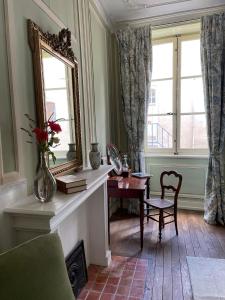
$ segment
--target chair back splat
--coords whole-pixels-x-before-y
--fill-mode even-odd
[[[177,205],[177,201],[178,197],[182,182],[182,175],[177,173],[178,172],[172,171],[166,171],[162,172],[160,177],[161,193],[161,199],[164,199],[165,195],[165,191],[166,189],[171,190],[175,193],[174,196],[174,203],[175,207]],[[171,175],[179,179],[177,185],[165,185],[165,176],[171,176]]]

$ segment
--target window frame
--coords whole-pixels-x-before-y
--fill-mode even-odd
[[[206,112],[188,113],[181,113],[181,80],[183,77],[181,75],[181,45],[183,41],[194,40],[200,39],[200,33],[196,33],[190,34],[179,35],[163,38],[153,40],[152,45],[156,45],[168,43],[173,43],[173,69],[172,76],[173,74],[172,82],[173,80],[172,107],[172,148],[149,148],[147,144],[147,124],[145,132],[145,154],[162,155],[194,155],[208,155],[208,148],[191,149],[189,148],[180,148],[180,142],[181,120],[181,115],[206,115]],[[184,78],[199,78],[203,76],[201,75],[197,76],[185,76]],[[169,79],[168,77],[164,79],[155,79],[151,80],[151,83],[155,81]],[[151,114],[151,116],[156,116],[156,114]],[[165,113],[161,115],[166,115]]]

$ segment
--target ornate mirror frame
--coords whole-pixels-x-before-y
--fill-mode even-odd
[[[29,44],[32,51],[33,62],[34,78],[35,90],[36,110],[38,126],[42,127],[46,119],[45,98],[44,84],[42,64],[42,57],[41,53],[42,49],[59,59],[71,68],[72,74],[72,81],[73,99],[75,122],[75,137],[77,158],[73,160],[54,167],[50,169],[53,175],[56,176],[60,174],[67,173],[72,170],[78,170],[82,169],[82,149],[81,138],[80,115],[79,95],[78,74],[78,63],[74,55],[71,45],[71,32],[67,29],[62,29],[58,35],[49,33],[50,32],[45,33],[32,21],[28,19],[28,34]]]

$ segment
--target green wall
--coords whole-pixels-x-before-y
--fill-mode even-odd
[[[109,59],[108,55],[110,44],[110,34],[102,21],[93,8],[92,7],[90,11],[91,21],[91,31],[92,53],[93,72],[94,86],[95,115],[96,121],[96,138],[99,143],[99,147],[103,155],[105,155],[106,144],[110,142],[110,123],[109,106],[110,98],[109,85],[110,81],[109,68]]]
[[[2,144],[3,164],[4,172],[13,172],[16,168],[14,147],[13,128],[12,118],[11,101],[9,83],[8,62],[6,41],[5,28],[5,22],[4,13],[3,0],[0,0],[0,60],[0,71],[1,69],[0,76],[0,125]]]
[[[154,175],[151,181],[151,190],[154,194],[154,192],[160,191],[159,177],[162,171],[167,170],[175,170],[183,175],[183,182],[182,187],[180,193],[183,194],[191,194],[200,196],[204,195],[204,190],[208,158],[193,158],[195,157],[188,158],[184,158],[154,157],[147,157],[146,160],[146,166],[147,172],[148,172]]]

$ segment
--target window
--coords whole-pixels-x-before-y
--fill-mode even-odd
[[[151,88],[150,94],[149,105],[155,105],[156,103],[156,90],[153,88]]]
[[[154,41],[153,48],[153,68],[150,97],[149,101],[147,125],[146,136],[146,151],[159,153],[190,154],[203,154],[207,152],[207,144],[206,123],[202,80],[200,54],[200,40],[199,35],[187,35]]]

